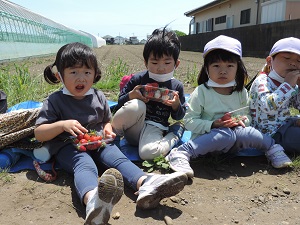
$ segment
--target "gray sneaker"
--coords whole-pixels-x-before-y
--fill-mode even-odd
[[[173,172],[175,173],[162,175],[158,174],[149,174],[144,183],[138,190],[138,197],[136,203],[139,208],[146,209],[151,209],[157,207],[160,201],[164,198],[173,196],[179,193],[184,187],[188,179],[185,173],[179,172]]]
[[[123,194],[124,187],[123,180],[121,173],[117,169],[110,168],[105,171],[99,180],[98,187],[93,190],[94,195],[90,197],[87,203],[86,212],[86,216],[85,225],[103,224],[107,224],[109,220],[111,212],[113,207],[121,198]]]
[[[292,163],[292,162],[289,158],[284,152],[284,150],[282,146],[278,144],[274,144],[266,153],[266,156],[271,163],[274,168],[282,168],[290,166]]]
[[[177,150],[179,149],[175,148],[170,151],[170,153],[164,158],[169,162],[170,168],[174,171],[180,171],[185,173],[189,178],[193,178],[194,176],[194,172],[189,163],[190,158],[189,154],[185,151],[179,151]]]

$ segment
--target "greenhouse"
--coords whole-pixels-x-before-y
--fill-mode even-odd
[[[0,61],[3,61],[26,57],[53,54],[64,44],[74,42],[81,42],[93,48],[93,42],[90,36],[85,33],[78,31],[72,29],[55,22],[42,16],[32,12],[21,6],[5,0],[0,0],[0,47],[1,51],[0,56]]]

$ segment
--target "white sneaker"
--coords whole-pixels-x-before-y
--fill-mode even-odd
[[[102,225],[106,224],[109,220],[112,209],[115,204],[121,199],[123,192],[124,188],[123,179],[121,174],[117,169],[110,168],[105,171],[99,180],[98,187],[91,191],[93,192],[91,196],[88,200],[86,208],[86,216],[85,225]]]
[[[194,176],[194,172],[192,168],[191,169],[190,164],[189,162],[190,158],[189,154],[185,151],[178,151],[177,148],[175,148],[170,151],[170,153],[164,158],[169,162],[170,168],[174,171],[180,171],[185,173],[189,178],[193,178]]]
[[[173,172],[175,173],[162,175],[158,174],[149,174],[145,181],[145,183],[139,188],[138,193],[139,194],[136,202],[137,206],[143,209],[151,209],[157,207],[160,201],[164,198],[173,196],[179,193],[184,187],[188,179],[185,173],[179,172]]]
[[[273,167],[276,168],[282,168],[290,166],[292,163],[292,162],[289,158],[284,152],[284,150],[282,146],[278,144],[274,144],[266,153],[266,157],[270,160]]]

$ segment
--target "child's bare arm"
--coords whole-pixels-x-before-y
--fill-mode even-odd
[[[81,125],[77,120],[63,120],[48,124],[43,124],[34,129],[35,138],[39,141],[48,141],[54,138],[65,131],[76,137],[78,135],[76,134],[81,134],[88,131],[88,130]]]

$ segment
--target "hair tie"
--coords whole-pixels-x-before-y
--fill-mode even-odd
[[[52,66],[51,70],[53,74],[57,74],[58,72],[56,65],[55,65],[53,66]]]

